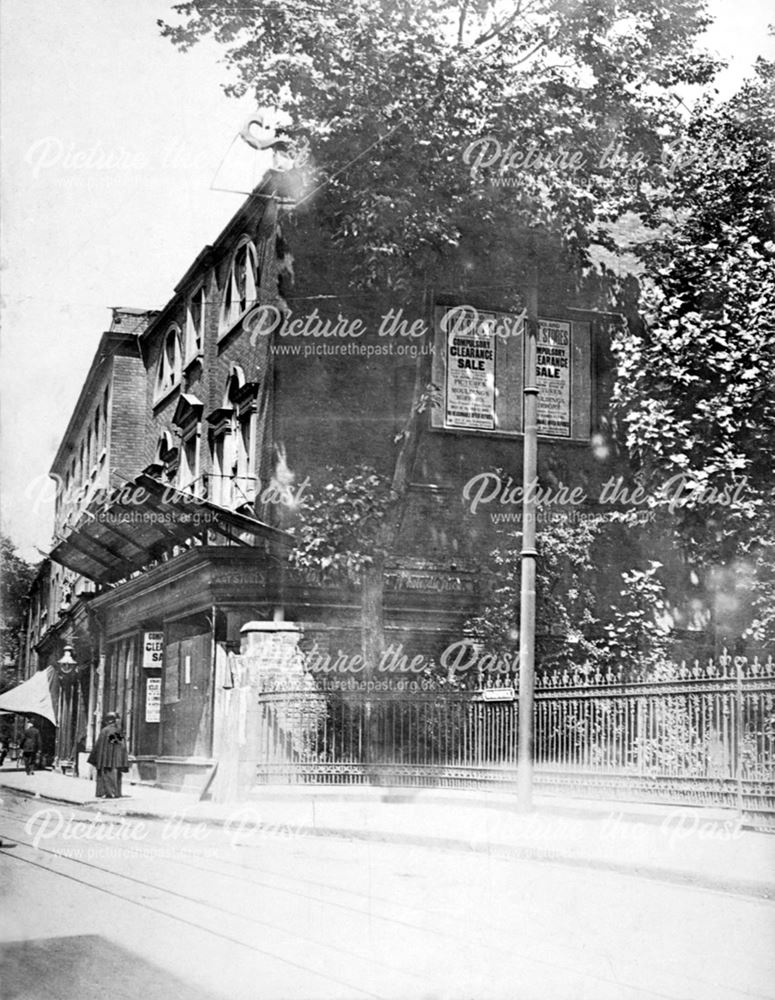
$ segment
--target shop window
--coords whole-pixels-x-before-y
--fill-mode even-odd
[[[180,383],[182,372],[181,347],[181,339],[180,328],[174,324],[166,333],[158,363],[155,386],[155,400],[157,401],[163,398]]]

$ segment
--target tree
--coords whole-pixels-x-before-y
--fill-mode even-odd
[[[571,264],[587,266],[592,243],[616,248],[606,224],[628,210],[647,212],[649,187],[664,183],[663,148],[680,130],[679,105],[672,91],[676,84],[706,84],[716,68],[710,57],[693,49],[696,37],[708,23],[704,0],[522,0],[508,4],[477,0],[282,0],[214,4],[194,0],[173,6],[183,23],[159,22],[162,34],[184,51],[209,35],[226,48],[226,64],[234,79],[225,88],[230,95],[253,94],[259,106],[276,106],[309,140],[318,175],[311,192],[323,227],[356,257],[353,282],[395,288],[406,286],[417,273],[432,272],[441,258],[472,252],[512,267],[515,244],[530,227],[541,226],[559,243]],[[535,151],[529,169],[514,158],[532,146]]]
[[[0,641],[2,645],[0,649],[1,661],[3,673],[0,677],[0,691],[14,685],[17,679],[15,670],[6,671],[5,666],[6,660],[14,664],[18,663],[19,649],[19,633],[23,625],[27,596],[36,569],[16,554],[14,543],[6,536],[0,533]]]
[[[391,481],[372,468],[364,466],[353,469],[329,469],[328,483],[310,492],[303,505],[301,523],[294,529],[297,540],[289,558],[296,569],[311,574],[319,580],[360,585],[362,600],[362,653],[366,672],[374,672],[384,651],[384,629],[383,612],[385,563],[394,550],[404,512],[410,472],[415,460],[420,434],[419,418],[433,398],[433,386],[423,387],[426,366],[421,362],[417,365],[412,408],[404,428],[398,436],[399,451]]]
[[[542,667],[566,667],[574,660],[580,662],[596,656],[593,636],[598,624],[595,611],[594,564],[591,550],[598,530],[585,520],[577,524],[559,520],[537,530],[536,539],[538,552],[536,584],[536,660]],[[467,622],[466,631],[485,647],[486,653],[497,657],[512,657],[519,644],[519,601],[521,570],[521,532],[509,532],[490,556],[487,578],[490,587],[482,611]]]
[[[682,152],[674,161],[670,188],[654,199],[652,224],[670,223],[666,232],[640,249],[646,270],[642,280],[643,318],[621,333],[615,346],[619,366],[614,404],[631,458],[641,481],[652,490],[692,563],[719,568],[738,566],[762,611],[753,630],[758,639],[775,638],[775,578],[771,570],[775,538],[773,453],[775,449],[775,212],[771,198],[775,173],[771,152],[775,138],[775,64],[759,60],[756,76],[734,98],[717,107],[706,101],[690,119]]]
[[[608,556],[596,546],[608,534],[608,541],[621,546],[626,537],[626,527],[614,527],[614,521],[603,529],[589,521],[571,522],[559,518],[537,530],[536,630],[536,661],[543,670],[607,669],[617,668],[629,673],[646,673],[660,666],[670,650],[663,585],[658,580],[659,563],[652,560],[644,570],[635,565],[621,572],[619,588],[611,605],[601,600],[610,571]],[[497,658],[516,651],[520,626],[517,599],[520,587],[520,532],[506,534],[503,543],[490,554],[489,595],[482,612],[469,620],[465,630],[484,646],[486,653]]]
[[[589,263],[593,244],[617,249],[608,225],[626,211],[648,212],[650,190],[666,183],[662,149],[680,130],[679,106],[672,90],[677,83],[707,83],[716,68],[708,56],[693,49],[696,38],[708,22],[703,0],[522,0],[506,5],[486,0],[352,0],[260,0],[216,5],[195,0],[174,6],[179,23],[159,22],[162,34],[183,51],[209,36],[225,48],[231,95],[253,94],[259,107],[274,107],[308,140],[315,174],[310,188],[298,192],[297,210],[314,210],[316,222],[348,256],[348,282],[406,295],[421,274],[430,279],[453,260],[464,274],[469,260],[476,259],[491,281],[514,286],[520,257],[531,240],[551,246],[555,265],[580,273]],[[384,520],[372,540],[370,560],[359,565],[363,586],[365,646],[372,664],[381,646],[381,567],[396,538],[419,435],[428,379],[418,358],[413,404],[399,448]],[[529,169],[516,155],[532,149]],[[313,516],[310,542],[321,536]]]

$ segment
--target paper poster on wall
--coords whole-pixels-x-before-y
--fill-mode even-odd
[[[540,320],[538,328],[536,382],[539,390],[537,402],[537,429],[539,434],[563,437],[571,437],[571,323],[552,320]]]
[[[158,723],[160,719],[161,693],[161,677],[148,677],[146,683],[145,723]]]
[[[143,636],[143,651],[142,666],[147,669],[152,668],[158,668],[162,666],[164,634],[163,632],[145,632]]]
[[[446,383],[444,424],[451,428],[493,429],[495,425],[495,333],[493,321],[488,322],[488,315],[471,310],[471,316],[447,313],[441,321],[446,343]]]

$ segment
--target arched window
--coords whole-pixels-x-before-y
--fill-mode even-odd
[[[241,366],[234,364],[231,368],[226,384],[223,399],[223,407],[231,407],[240,396],[246,384],[246,380],[244,372]]]
[[[167,330],[158,363],[155,390],[155,399],[159,400],[180,382],[182,366],[181,351],[181,334],[178,325],[173,325]]]
[[[205,286],[201,285],[189,298],[187,308],[184,364],[188,365],[197,358],[201,357],[203,349],[205,324],[206,320],[206,299]]]
[[[179,461],[179,448],[168,429],[161,432],[157,440],[153,461],[144,471],[155,477],[170,483],[174,482],[177,476]]]
[[[224,336],[257,301],[260,278],[258,270],[256,248],[249,239],[245,238],[238,246],[231,263],[225,283],[219,325],[219,335]]]
[[[178,487],[181,491],[201,495],[203,484],[200,478],[200,447],[202,403],[194,394],[181,393],[173,417],[173,424],[178,428],[180,436]]]
[[[165,429],[160,434],[157,440],[154,458],[154,464],[166,465],[172,459],[176,458],[177,447],[170,431]]]
[[[212,472],[213,485],[210,499],[222,506],[235,509],[254,503],[257,491],[255,475],[256,461],[256,416],[258,384],[246,381],[244,371],[234,364],[227,379],[222,405],[207,418],[211,424]]]

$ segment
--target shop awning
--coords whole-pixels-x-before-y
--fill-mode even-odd
[[[113,583],[142,568],[175,545],[182,545],[195,536],[205,537],[207,532],[215,532],[231,544],[253,545],[258,537],[276,548],[285,549],[291,543],[287,533],[247,515],[228,510],[208,501],[186,495],[147,474],[142,474],[115,492],[111,502],[89,507],[65,538],[59,541],[50,554],[51,559],[99,583]]]
[[[56,726],[57,722],[55,711],[56,695],[58,680],[54,667],[50,667],[38,672],[26,681],[0,696],[0,711],[26,715],[35,714],[46,718]]]

